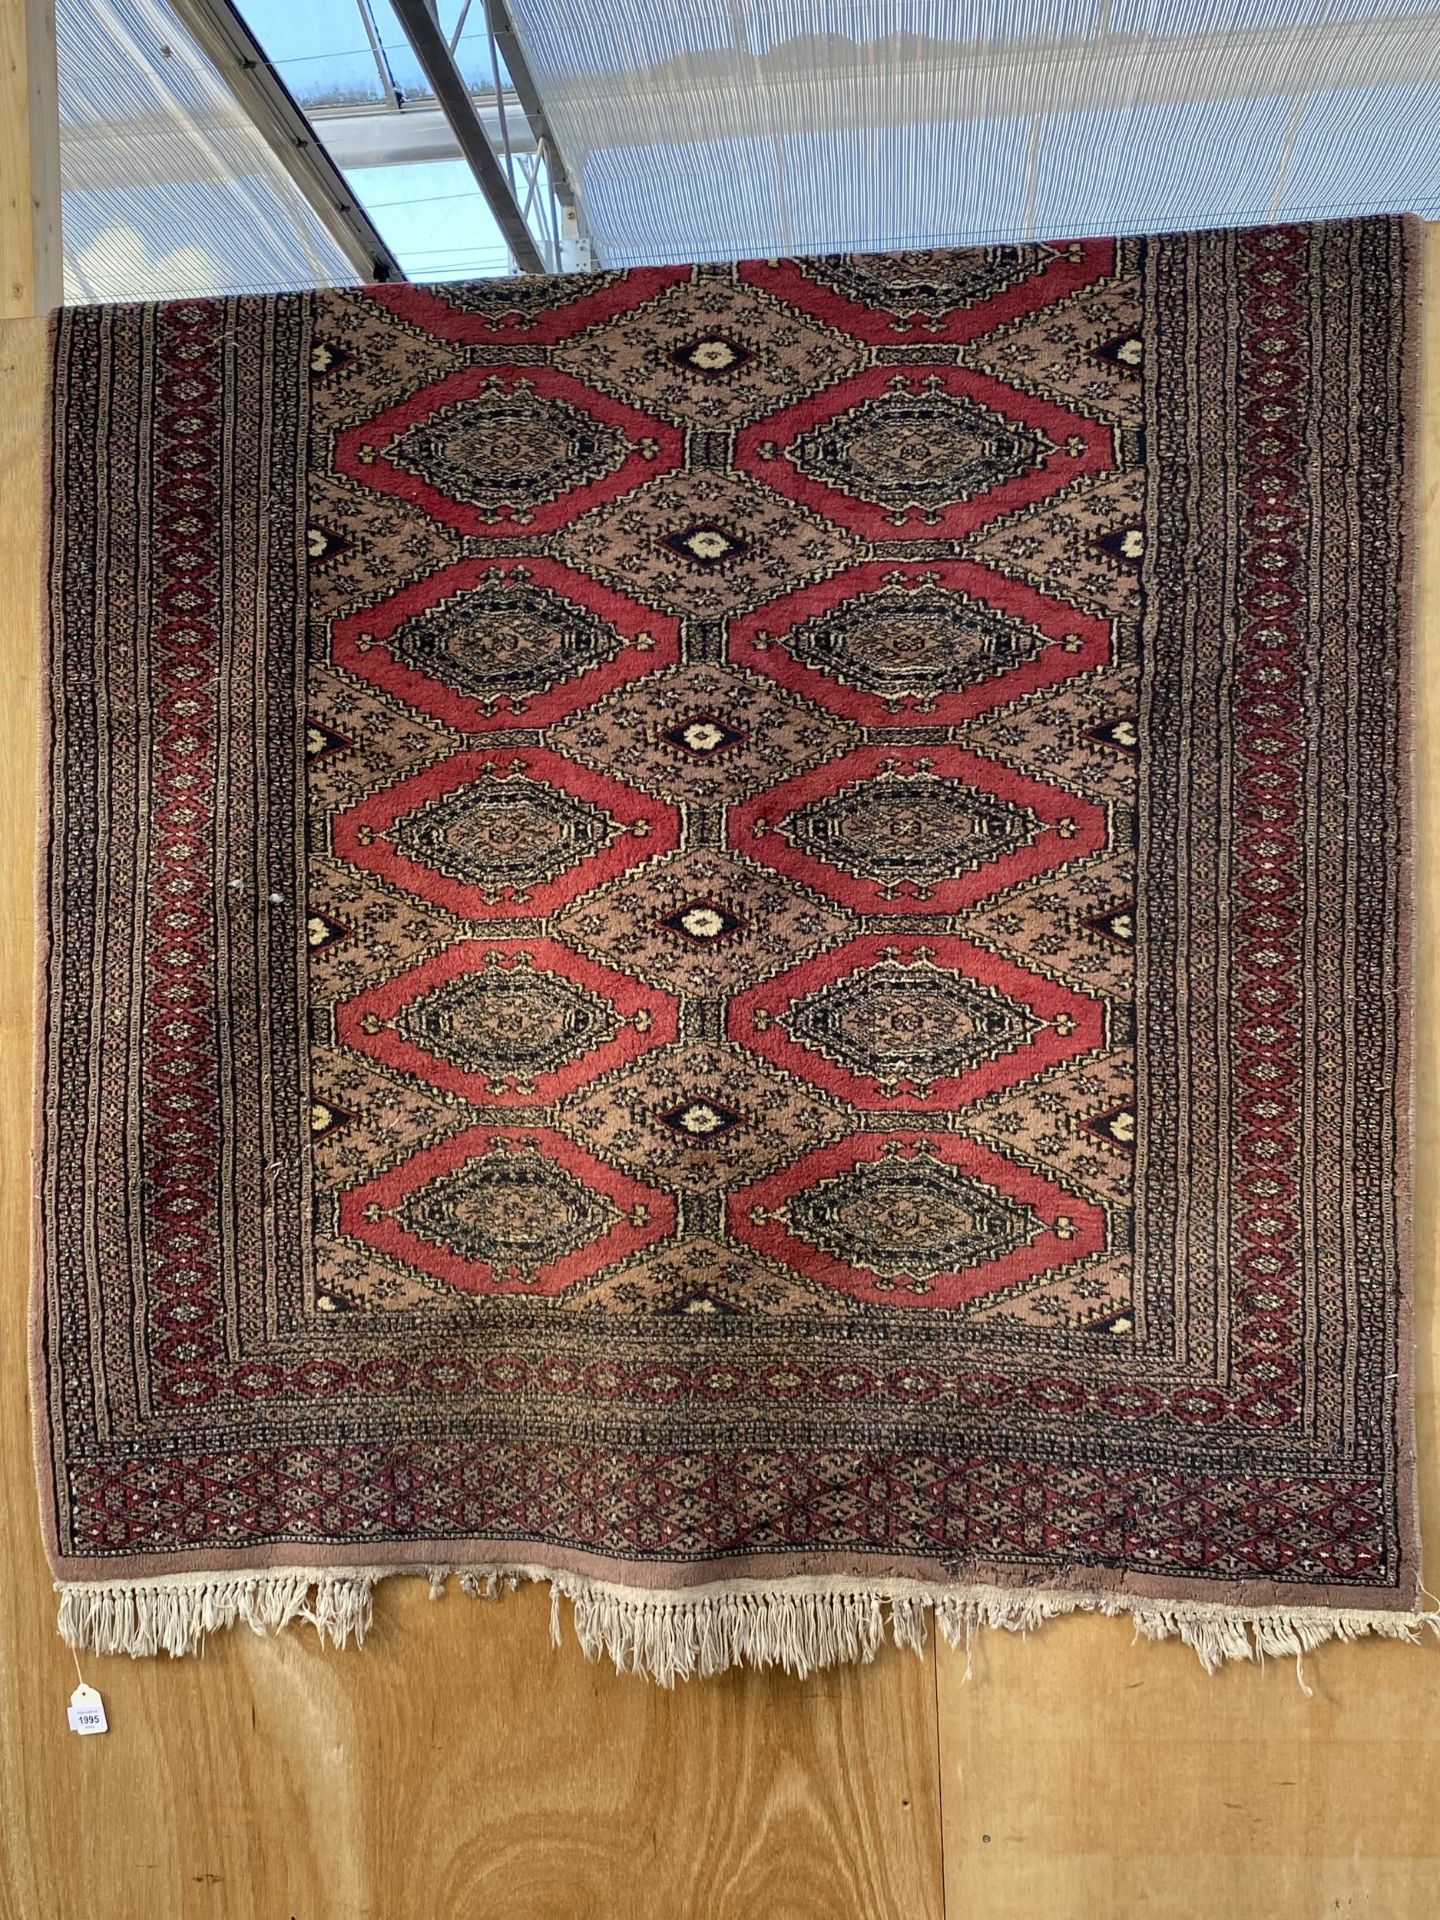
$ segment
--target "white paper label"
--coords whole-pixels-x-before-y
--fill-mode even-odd
[[[103,1701],[98,1691],[83,1682],[72,1693],[67,1711],[69,1725],[72,1731],[82,1735],[103,1733],[107,1731],[107,1721]]]

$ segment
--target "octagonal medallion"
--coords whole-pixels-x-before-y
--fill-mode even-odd
[[[334,1014],[338,1039],[402,1072],[483,1106],[546,1104],[676,1035],[678,1017],[672,996],[601,967],[548,939],[463,941],[338,1005]]]
[[[535,915],[552,911],[585,888],[602,882],[676,844],[678,825],[674,809],[544,749],[491,749],[461,752],[335,815],[330,828],[336,854],[454,913],[471,919]]]
[[[441,568],[381,603],[337,619],[331,630],[331,658],[340,666],[453,727],[478,732],[519,725],[543,726],[678,657],[678,623],[545,558],[479,557]]]
[[[853,1297],[892,1307],[954,1307],[1090,1256],[1106,1244],[1105,1215],[1093,1204],[964,1136],[861,1133],[818,1149],[729,1198],[730,1233],[743,1243]]]
[[[728,1012],[728,1033],[737,1042],[853,1105],[914,1110],[954,1111],[1104,1045],[1105,1021],[1102,1003],[961,938],[940,934],[922,939],[866,934],[737,996]]]
[[[677,430],[545,366],[479,366],[446,375],[397,405],[336,435],[335,468],[371,489],[413,501],[443,523],[471,535],[507,535],[518,528],[547,532],[678,464],[682,443]]]

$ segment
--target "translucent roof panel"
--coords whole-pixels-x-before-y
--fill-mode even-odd
[[[605,266],[1209,226],[1390,208],[1440,213],[1440,5],[1416,0],[686,0],[510,1],[510,11],[600,258]]]
[[[1440,213],[1440,0],[716,0],[510,0],[510,8],[600,265],[932,245],[1324,216],[1384,207]],[[353,278],[350,266],[280,162],[162,0],[59,0],[68,297],[93,298],[299,286]],[[406,273],[417,279],[485,277],[512,270],[506,246],[386,0],[238,0],[241,13]],[[550,202],[543,126],[531,126],[492,45],[483,0],[439,0],[438,16],[490,139],[546,256],[581,263]]]
[[[161,0],[57,0],[65,298],[70,302],[116,301],[279,290],[354,280],[355,271],[225,83]]]

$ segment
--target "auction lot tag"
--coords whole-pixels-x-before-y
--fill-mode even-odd
[[[103,1733],[107,1731],[107,1721],[103,1701],[98,1691],[83,1682],[72,1693],[67,1711],[70,1729],[80,1735]]]

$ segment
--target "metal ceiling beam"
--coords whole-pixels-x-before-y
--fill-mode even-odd
[[[426,0],[391,0],[392,7],[465,159],[501,231],[515,265],[521,273],[544,273],[549,269],[525,221],[442,29]]]
[[[326,229],[365,281],[404,280],[406,275],[353,194],[344,177],[259,44],[229,0],[170,0],[171,9],[230,87],[243,109],[274,151]]]
[[[575,192],[547,121],[542,101],[504,0],[484,0],[490,30],[536,142],[543,143],[551,191],[563,207],[573,214],[577,213]]]

